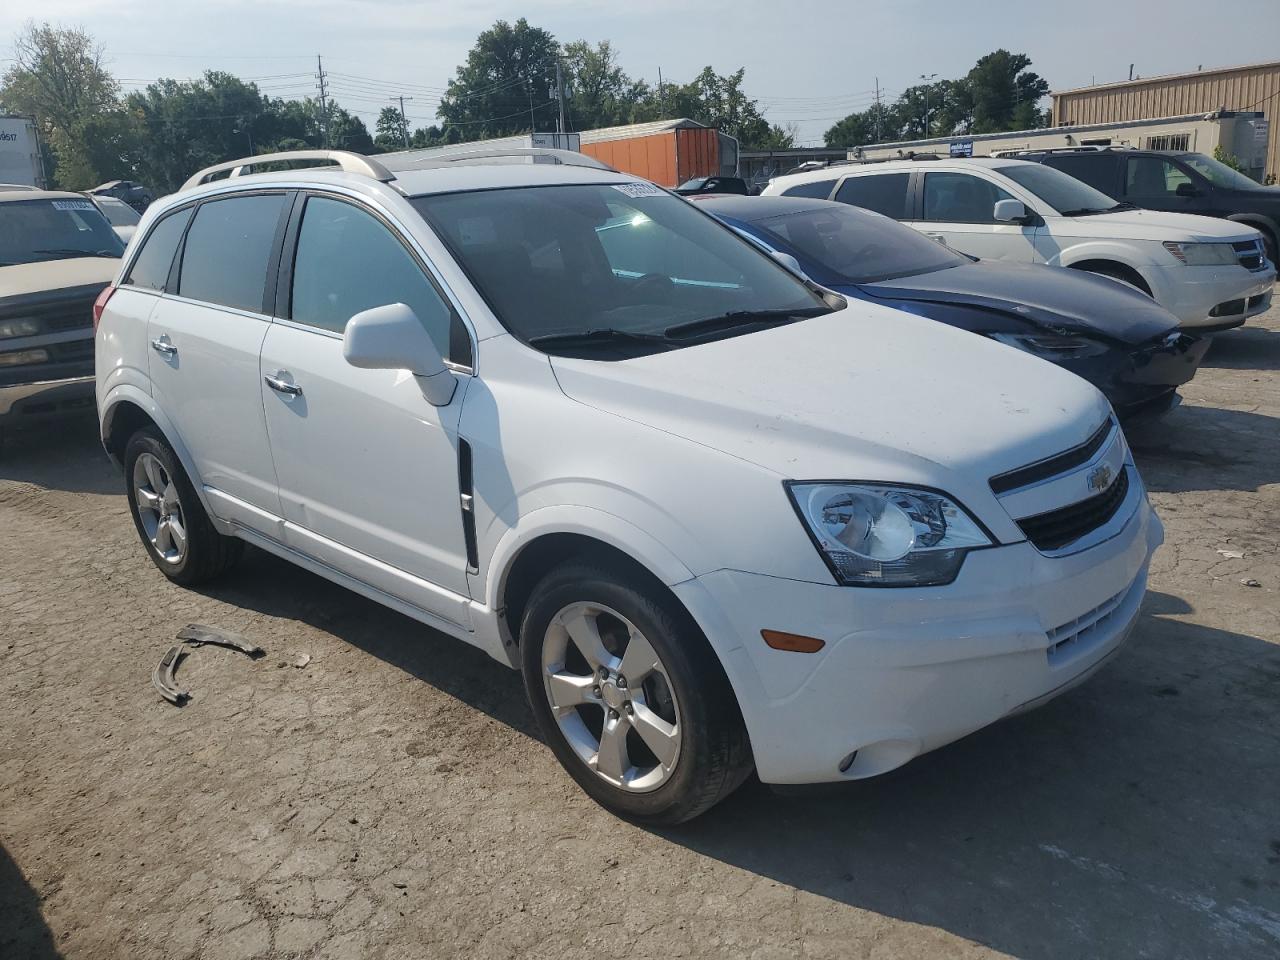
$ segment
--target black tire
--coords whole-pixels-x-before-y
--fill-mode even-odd
[[[534,589],[525,609],[520,632],[524,682],[535,719],[556,757],[587,794],[609,810],[629,820],[649,824],[677,824],[698,816],[734,791],[754,769],[749,742],[733,690],[712,648],[694,621],[660,583],[624,563],[608,558],[573,559],[552,570]],[[629,792],[604,780],[574,751],[554,717],[543,682],[542,650],[552,618],[567,606],[577,603],[603,604],[629,620],[647,637],[668,673],[679,710],[680,746],[668,779],[650,793]]]
[[[1274,267],[1278,264],[1277,256],[1280,256],[1280,252],[1276,235],[1270,231],[1264,229],[1260,231],[1263,237],[1265,253],[1267,258]]]
[[[244,543],[238,538],[222,535],[214,528],[179,459],[163,436],[155,427],[146,427],[133,434],[125,445],[124,458],[127,496],[132,517],[145,550],[155,564],[171,581],[184,586],[191,586],[214,579],[235,565],[243,554]],[[154,546],[143,524],[133,479],[136,462],[144,454],[150,454],[160,461],[176,489],[187,537],[186,554],[176,562],[165,560]]]

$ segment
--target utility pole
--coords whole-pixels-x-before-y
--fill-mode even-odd
[[[329,133],[327,95],[327,75],[323,68],[321,55],[317,54],[317,71],[316,76],[319,95],[320,115],[319,122],[322,148],[329,148]]]
[[[661,67],[659,65],[658,70],[658,75],[659,79],[658,84],[658,93],[660,112],[665,118],[665,98]]]
[[[557,96],[559,110],[558,133],[562,134],[566,133],[565,107],[565,92],[561,59],[557,58],[556,63],[556,74]]]
[[[929,118],[929,86],[936,77],[937,73],[929,75],[920,75],[920,79],[925,80],[924,89],[924,123],[923,138],[928,139],[930,135]]]
[[[409,125],[406,114],[404,104],[406,100],[413,100],[413,96],[407,97],[400,95],[401,96],[388,98],[393,102],[398,100],[400,108],[401,121],[403,141],[406,148],[410,148]]]
[[[875,140],[877,143],[881,142],[881,127],[882,113],[878,75],[875,79],[875,114],[874,118],[875,126]]]

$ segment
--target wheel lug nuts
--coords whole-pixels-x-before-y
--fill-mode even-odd
[[[618,711],[611,709],[608,716],[611,721],[617,721],[620,717]]]
[[[593,695],[600,698],[601,691],[599,686],[593,686]]]
[[[627,686],[626,678],[620,674],[616,679],[615,683],[617,687],[622,688],[626,688]]]

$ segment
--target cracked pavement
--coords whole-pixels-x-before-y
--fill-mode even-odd
[[[1035,712],[990,728],[878,780],[778,795],[753,782],[707,816],[674,830],[645,830],[614,819],[583,796],[536,737],[518,678],[477,651],[256,550],[228,579],[198,593],[169,585],[142,553],[124,503],[123,482],[97,446],[92,422],[68,424],[11,438],[0,455],[0,958],[237,958],[584,957],[805,957],[1274,958],[1280,950],[1280,308],[1217,341],[1178,411],[1128,435],[1169,539],[1155,559],[1142,621],[1125,650],[1089,683]],[[177,630],[192,621],[236,630],[268,650],[258,662],[216,646],[190,650],[177,675],[194,697],[181,710],[159,700],[149,676]]]

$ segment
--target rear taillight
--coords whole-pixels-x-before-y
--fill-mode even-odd
[[[92,307],[93,328],[96,332],[106,305],[117,287],[113,284],[104,288],[97,297]]]

